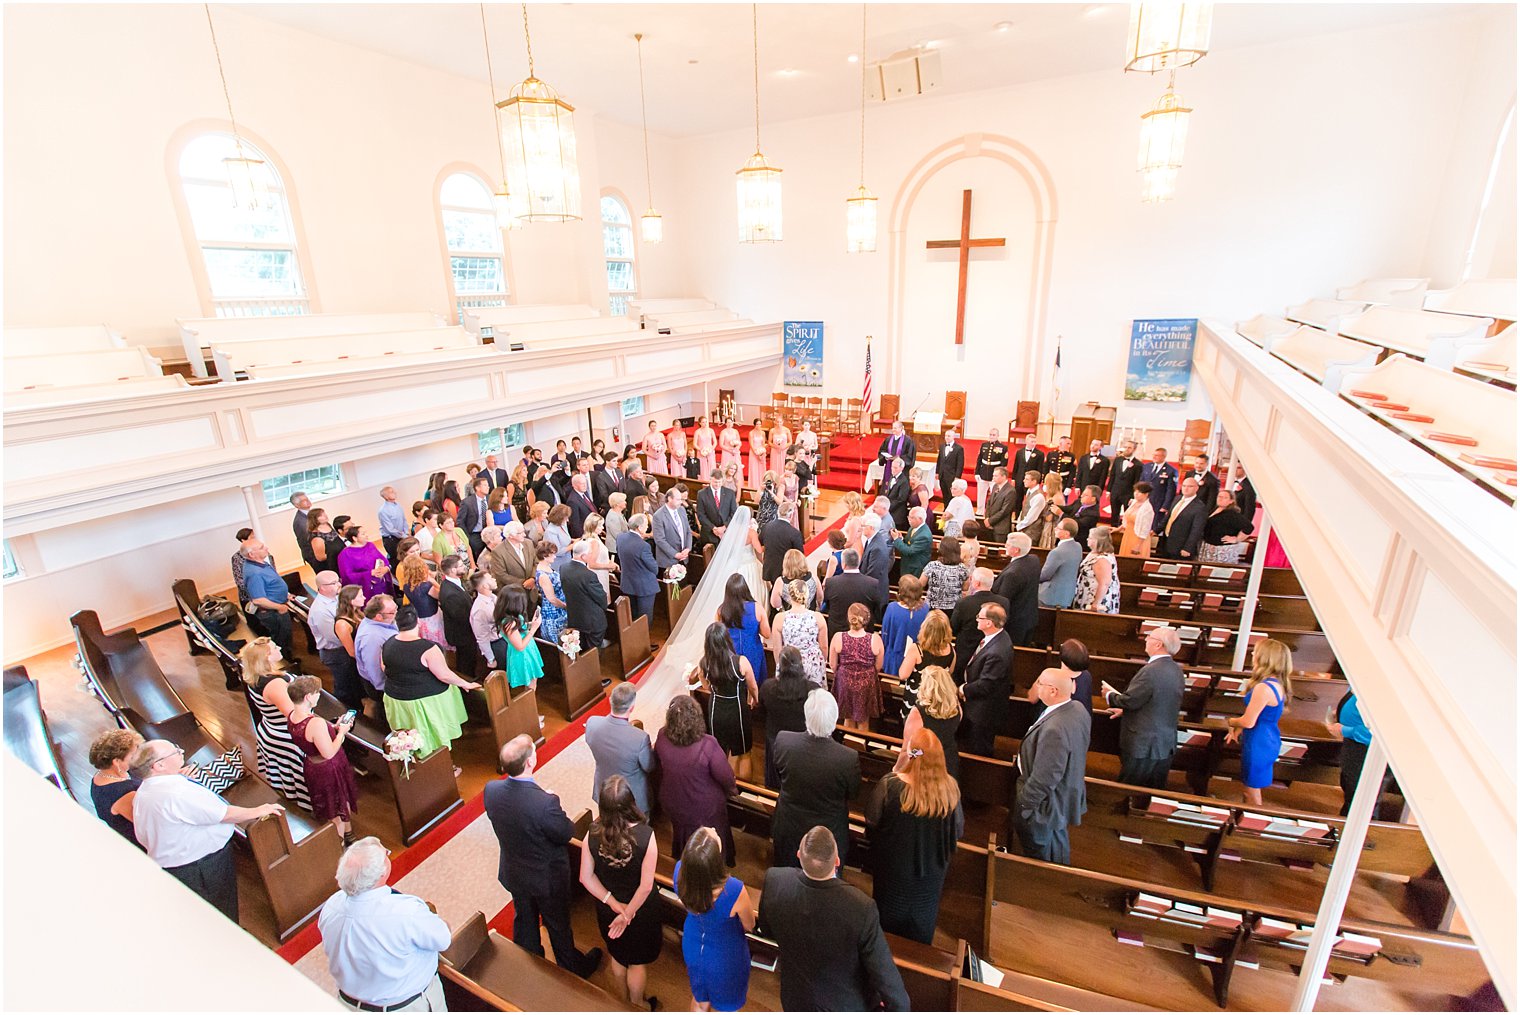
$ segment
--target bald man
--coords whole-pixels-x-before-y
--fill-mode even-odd
[[[1017,839],[1025,856],[1053,863],[1070,864],[1069,825],[1079,824],[1086,808],[1085,781],[1086,758],[1091,736],[1091,719],[1087,711],[1072,700],[1074,680],[1059,669],[1051,668],[1042,672],[1034,687],[1038,699],[1046,707],[1023,737],[1017,759],[1018,779],[1016,795],[1009,809],[1009,843]]]

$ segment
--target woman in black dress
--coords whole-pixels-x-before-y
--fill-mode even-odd
[[[308,513],[308,532],[307,545],[302,548],[302,556],[315,573],[326,570],[337,571],[337,556],[346,545],[334,522],[329,519],[325,509],[313,508]],[[341,516],[346,524],[348,516]]]
[[[760,698],[765,718],[765,784],[772,789],[780,789],[780,778],[775,766],[774,747],[776,735],[782,731],[806,732],[804,706],[809,693],[816,685],[809,681],[801,653],[796,647],[784,646],[780,652],[776,675],[760,687]]]
[[[936,737],[940,745],[948,774],[958,782],[959,776],[959,758],[957,734],[962,718],[961,703],[949,669],[943,666],[929,666],[924,669],[915,705],[910,710],[904,723],[903,744],[894,770],[902,771],[908,763],[911,755],[910,746],[916,732],[925,728]]]
[[[874,898],[879,909],[882,930],[932,945],[944,880],[964,824],[958,785],[948,774],[939,740],[926,729],[920,729],[908,743],[908,761],[900,772],[894,771],[878,782],[866,806],[866,823],[871,844],[870,859]]]
[[[604,781],[599,794],[599,816],[583,842],[579,880],[596,902],[597,921],[615,974],[622,983],[630,1004],[647,1003],[652,1011],[658,1007],[658,999],[643,996],[648,965],[658,960],[662,947],[662,929],[658,902],[648,903],[653,890],[658,852],[650,826],[638,808],[630,786],[621,775],[612,775]]]
[[[901,681],[903,701],[903,719],[907,720],[916,702],[923,671],[932,666],[939,666],[953,671],[955,660],[953,635],[948,616],[943,610],[934,609],[923,620],[916,638],[909,639],[897,674]]]
[[[727,756],[737,778],[749,780],[751,768],[749,754],[752,748],[752,724],[751,711],[758,702],[758,688],[750,662],[735,652],[728,630],[723,623],[714,622],[706,629],[704,653],[698,670],[710,692],[707,727]]]
[[[1198,557],[1200,561],[1230,564],[1239,563],[1247,544],[1246,535],[1252,531],[1253,525],[1244,516],[1235,504],[1233,492],[1221,489],[1217,494],[1215,509],[1205,521],[1202,547]]]
[[[98,817],[139,849],[143,848],[136,840],[133,822],[133,801],[141,780],[130,775],[128,764],[130,757],[143,742],[143,738],[133,730],[114,729],[100,735],[92,742],[89,752],[89,761],[96,771],[90,785],[90,796]]]

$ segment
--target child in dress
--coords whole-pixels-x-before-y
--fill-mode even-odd
[[[494,615],[496,624],[507,644],[506,674],[510,688],[529,687],[533,689],[544,670],[542,658],[534,638],[541,623],[541,616],[536,612],[530,621],[527,616],[528,602],[526,591],[514,583],[502,590],[497,599]]]

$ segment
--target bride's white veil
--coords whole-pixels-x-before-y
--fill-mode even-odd
[[[722,603],[726,581],[735,573],[744,573],[758,599],[764,590],[754,588],[760,582],[759,565],[749,544],[751,511],[747,506],[739,506],[696,588],[682,593],[690,597],[675,628],[671,632],[657,661],[640,681],[634,713],[651,736],[663,726],[666,708],[671,698],[687,691],[683,672],[688,663],[701,661],[705,631]]]

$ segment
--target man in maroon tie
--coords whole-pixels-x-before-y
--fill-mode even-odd
[[[589,479],[585,473],[577,472],[571,479],[571,491],[566,501],[571,510],[571,515],[568,521],[568,530],[574,540],[582,537],[586,518],[597,511],[596,506],[590,495]]]
[[[878,455],[878,461],[883,465],[883,473],[880,490],[886,490],[893,480],[892,462],[895,457],[911,464],[916,457],[916,453],[910,457],[909,452],[911,443],[905,432],[903,424],[899,419],[892,424],[891,433],[883,440]]]

